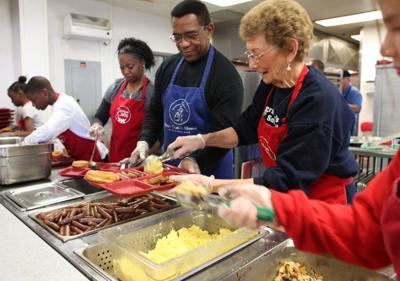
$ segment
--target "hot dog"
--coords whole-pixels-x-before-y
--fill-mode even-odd
[[[121,180],[120,179],[119,175],[115,173],[111,172],[94,170],[91,170],[86,173],[85,178],[86,179],[89,181],[97,183],[109,183],[117,181]]]
[[[77,161],[73,161],[72,163],[72,167],[77,168],[88,168],[89,166],[89,162],[85,160],[79,160]]]

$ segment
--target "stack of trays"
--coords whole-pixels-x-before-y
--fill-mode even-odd
[[[0,129],[10,126],[13,120],[13,117],[14,111],[7,108],[0,108]]]

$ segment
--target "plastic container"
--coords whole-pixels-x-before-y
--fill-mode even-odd
[[[244,228],[238,229],[228,225],[220,218],[203,212],[181,208],[177,208],[139,221],[130,223],[100,232],[100,236],[112,253],[113,257],[114,272],[120,280],[124,281],[137,280],[171,280],[200,267],[205,264],[211,264],[210,261],[237,247],[242,244],[258,236],[261,237],[258,230],[252,230]],[[160,264],[155,263],[144,256],[141,252],[147,252],[154,248],[156,241],[160,238],[165,236],[173,229],[177,230],[183,227],[189,227],[194,224],[210,233],[214,233],[218,232],[220,228],[227,228],[232,230],[232,233],[220,239],[212,241],[185,254]]]

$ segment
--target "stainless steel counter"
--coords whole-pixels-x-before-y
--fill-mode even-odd
[[[86,254],[90,250],[95,257],[104,257],[104,252],[98,232],[96,233],[65,242],[59,239],[28,216],[42,209],[27,211],[19,209],[1,194],[0,199],[0,220],[3,224],[0,233],[0,264],[1,280],[7,281],[22,280],[32,280],[36,281],[59,280],[77,281],[84,280],[116,280],[112,273],[104,271],[100,264],[89,263],[82,258],[86,248]],[[191,276],[187,275],[178,280],[239,280],[252,268],[252,264],[284,242],[289,238],[281,232],[275,231],[270,234],[251,244],[238,252],[227,257]],[[19,187],[32,186],[66,179],[58,175],[58,170],[53,170],[50,179],[30,183],[4,187],[0,186],[0,191]],[[67,203],[61,203],[56,205],[61,207]],[[83,199],[90,197],[95,195],[86,195]]]
[[[2,247],[2,252],[0,260],[6,260],[7,267],[1,270],[6,276],[10,276],[9,280],[69,280],[73,281],[78,280],[114,280],[113,276],[107,275],[97,270],[91,265],[85,262],[80,256],[75,253],[90,246],[95,246],[102,245],[98,233],[93,234],[65,242],[62,241],[53,235],[28,216],[39,211],[40,209],[29,211],[22,211],[2,195],[0,198],[0,221],[8,217],[12,217],[13,221],[3,226],[7,228],[7,233],[3,232],[0,235],[1,243],[6,247]],[[186,280],[217,280],[224,276],[228,276],[234,268],[240,268],[244,266],[261,254],[271,249],[287,239],[287,236],[280,232],[276,232],[267,239],[262,239],[239,252],[225,259],[193,276],[187,276]],[[0,185],[0,191],[16,188],[44,184],[66,179],[58,175],[58,170],[53,170],[50,179],[35,182],[4,187]],[[31,256],[22,257],[23,249],[30,247],[35,251]],[[34,243],[39,248],[34,248],[24,242],[34,239]],[[34,277],[30,276],[31,268],[37,268]],[[16,232],[23,233],[25,237],[20,239]],[[11,276],[20,276],[22,278],[12,279]],[[61,203],[56,205],[62,207],[66,203]],[[20,266],[21,262],[25,264],[25,268]],[[19,249],[17,252],[11,249]],[[56,276],[58,277],[52,278],[48,276]],[[18,229],[13,226],[18,225]],[[65,275],[65,279],[61,275]]]

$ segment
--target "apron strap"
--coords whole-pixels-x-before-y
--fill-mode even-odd
[[[206,65],[199,88],[200,88],[204,91],[205,86],[208,79],[209,72],[210,72],[213,60],[215,51],[213,46],[211,44],[210,48],[210,52],[209,52]],[[174,83],[178,72],[185,58],[181,57],[174,71],[171,79],[169,85],[175,84]]]
[[[200,86],[200,88],[204,91],[208,78],[209,74],[212,64],[214,57],[214,48],[211,44],[210,49],[210,51],[208,55],[207,62],[205,69]]]

